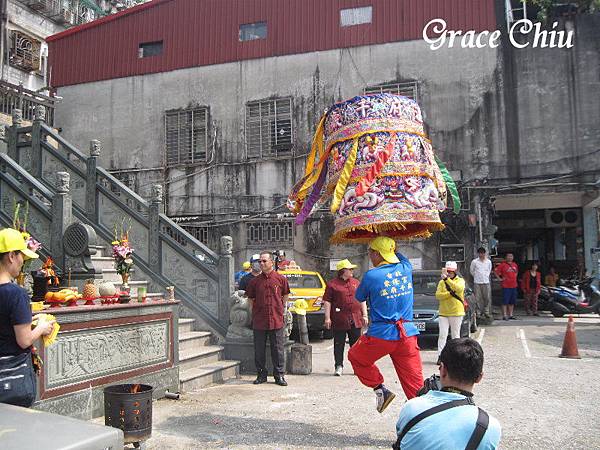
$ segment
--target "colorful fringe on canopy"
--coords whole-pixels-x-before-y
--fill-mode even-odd
[[[322,205],[331,198],[331,210],[335,218],[335,230],[331,239],[332,243],[353,242],[366,242],[381,234],[402,240],[429,237],[431,233],[444,228],[438,213],[446,208],[446,184],[452,195],[455,211],[461,206],[457,190],[446,168],[435,160],[431,144],[425,135],[420,109],[416,102],[405,97],[389,94],[376,94],[357,97],[332,106],[319,122],[302,179],[294,186],[288,198],[288,208],[297,215],[296,224],[302,224],[315,208],[316,204]]]

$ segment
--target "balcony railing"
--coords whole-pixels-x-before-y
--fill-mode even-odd
[[[37,105],[43,105],[46,109],[46,121],[50,126],[54,126],[54,111],[57,100],[51,97],[46,96],[24,88],[20,85],[16,85],[0,80],[0,113],[12,115],[14,109],[20,109],[23,114],[23,119],[29,121],[33,121],[34,115],[34,110]]]
[[[24,4],[36,11],[40,14],[49,18],[55,22],[64,25],[68,27],[78,25],[92,21],[102,15],[102,11],[98,6],[94,7],[95,4],[93,0],[82,2],[78,0],[69,1],[59,0],[19,0]]]

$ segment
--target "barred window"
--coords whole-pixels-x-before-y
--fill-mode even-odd
[[[138,188],[138,180],[137,173],[133,172],[113,172],[112,175],[121,182],[127,187],[133,191],[136,192]],[[110,189],[114,192],[120,192],[112,184]]]
[[[206,225],[182,225],[181,227],[189,233],[196,239],[202,243],[208,246],[209,236],[209,227]]]
[[[404,82],[395,82],[385,83],[378,85],[367,87],[364,89],[364,93],[367,94],[388,93],[392,94],[401,95],[412,99],[418,101],[418,81],[406,81]]]
[[[275,157],[291,153],[292,145],[292,98],[282,98],[280,99],[274,99],[249,102],[246,107],[246,130],[247,158],[258,158]]]
[[[166,111],[165,116],[166,158],[167,166],[172,166],[184,164],[205,163],[208,157],[208,107],[196,107],[194,108],[172,110]]]
[[[246,224],[247,236],[247,246],[256,246],[283,245],[281,244],[293,245],[293,223],[290,221],[279,221],[275,222],[263,221],[258,222],[250,222]]]
[[[372,6],[368,6],[364,7],[360,7],[340,10],[340,23],[342,27],[364,24],[372,22]]]
[[[40,71],[41,51],[41,41],[38,40],[18,31],[10,30],[10,36],[9,59],[9,64],[26,71]]]

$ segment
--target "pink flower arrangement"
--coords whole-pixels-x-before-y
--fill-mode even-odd
[[[128,237],[130,228],[124,232],[123,227],[121,224],[121,230],[120,237],[117,236],[115,225],[115,238],[112,243],[112,256],[115,262],[115,268],[118,274],[123,275],[129,273],[133,264],[133,260],[132,256],[134,249],[130,246]]]

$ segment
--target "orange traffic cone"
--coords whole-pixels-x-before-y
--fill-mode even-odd
[[[571,314],[568,321],[567,327],[563,343],[562,351],[559,357],[563,358],[580,359],[578,351],[576,337],[574,320]]]

